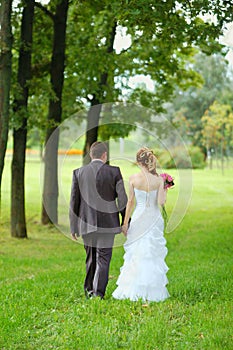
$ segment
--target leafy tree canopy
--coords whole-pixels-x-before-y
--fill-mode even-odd
[[[161,113],[164,102],[170,99],[176,87],[183,91],[192,85],[200,85],[201,81],[199,73],[203,73],[195,69],[193,58],[197,51],[201,50],[209,55],[222,49],[217,39],[222,32],[226,23],[232,20],[231,6],[228,1],[196,1],[173,0],[152,2],[145,0],[111,1],[107,0],[79,1],[74,0],[70,2],[67,30],[65,78],[63,96],[63,118],[70,116],[81,109],[87,107],[93,98],[97,97],[100,102],[126,101],[139,103]],[[49,73],[51,58],[52,36],[52,23],[55,6],[58,0],[52,0],[46,5],[37,4],[35,16],[32,61],[32,69],[33,77],[30,83],[29,120],[28,127],[37,126],[43,129],[48,125],[46,120],[48,101],[53,93],[49,81]],[[22,11],[23,2],[19,2],[14,9],[13,17],[14,39],[13,62],[13,70],[15,73],[19,44],[19,21]],[[142,85],[135,89],[129,87],[129,78],[139,74],[149,76],[154,82],[154,91],[148,92]],[[128,48],[117,50],[114,42],[114,49],[110,52],[110,41],[116,39],[116,33],[123,29],[130,37],[131,42]],[[14,94],[17,94],[16,77],[13,81]],[[102,77],[107,74],[106,83],[102,84]],[[13,119],[13,124],[17,126],[17,120]]]

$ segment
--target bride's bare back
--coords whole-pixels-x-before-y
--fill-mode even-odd
[[[147,192],[155,190],[158,190],[161,185],[163,185],[163,180],[160,176],[152,174],[145,170],[143,170],[140,172],[135,174],[130,177],[130,182],[132,183],[133,187]]]
[[[134,190],[135,188],[139,190],[148,192],[158,190],[158,194],[157,198],[158,204],[163,206],[166,201],[166,195],[167,191],[164,188],[164,182],[163,178],[156,173],[156,157],[150,149],[143,147],[137,153],[137,162],[141,169],[140,172],[133,175],[129,178],[129,190],[128,199],[124,221],[122,228],[123,233],[126,235],[127,233],[129,219],[134,206],[134,202],[135,196]]]

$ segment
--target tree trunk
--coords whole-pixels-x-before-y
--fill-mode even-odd
[[[89,153],[91,145],[98,139],[98,128],[100,115],[102,106],[98,100],[94,98],[93,98],[91,102],[91,106],[88,112],[87,121],[86,137],[85,142],[83,153],[83,164],[85,165],[89,163],[91,159]]]
[[[25,179],[25,157],[27,134],[27,107],[29,90],[28,87],[28,83],[31,78],[31,59],[32,37],[34,10],[34,0],[25,0],[25,6],[23,11],[21,29],[21,45],[19,54],[18,73],[17,81],[20,89],[18,98],[14,102],[14,112],[20,125],[18,129],[13,129],[13,141],[14,145],[13,148],[12,171],[11,198],[11,234],[13,237],[26,238],[27,234],[25,212],[25,189],[24,185]]]
[[[11,233],[12,237],[23,238],[27,238],[26,220],[25,211],[25,170],[25,158],[26,142],[27,136],[26,123],[24,123],[24,128],[23,126],[19,129],[13,131],[13,135],[14,145],[13,149],[12,172],[11,197]]]
[[[5,155],[7,144],[9,125],[9,102],[10,94],[11,72],[11,59],[12,55],[11,51],[12,45],[11,20],[11,16],[12,0],[6,0],[1,3],[0,24],[0,41],[1,45],[0,60],[0,208],[1,206],[1,187],[4,164]]]
[[[53,18],[54,22],[54,30],[53,47],[50,77],[51,85],[55,96],[50,99],[49,104],[48,121],[50,126],[47,130],[46,139],[46,145],[44,157],[45,166],[44,173],[43,201],[42,206],[42,215],[41,220],[43,224],[53,223],[57,224],[58,220],[58,176],[57,172],[58,164],[58,151],[59,134],[58,130],[54,131],[61,121],[62,113],[62,93],[64,77],[65,55],[66,27],[68,7],[69,0],[61,0],[56,7],[56,12]]]
[[[98,129],[100,116],[102,105],[107,99],[109,99],[111,94],[107,94],[105,97],[106,88],[108,85],[108,80],[109,76],[108,72],[101,73],[99,85],[98,97],[94,94],[91,102],[91,106],[88,112],[87,121],[86,137],[83,152],[83,165],[90,163],[90,157],[89,152],[91,144],[97,141],[98,137]],[[116,32],[117,23],[115,21],[111,28],[107,42],[106,54],[108,55],[113,53],[114,49],[113,49]]]

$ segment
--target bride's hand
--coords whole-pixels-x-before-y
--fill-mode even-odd
[[[129,226],[125,224],[123,225],[122,226],[122,231],[125,236],[127,236],[128,227]]]

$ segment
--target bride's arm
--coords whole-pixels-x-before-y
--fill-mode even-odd
[[[122,232],[126,235],[127,233],[129,220],[133,209],[134,207],[134,198],[135,196],[134,191],[134,187],[131,181],[129,181],[129,190],[128,199],[127,203],[125,216],[124,221],[122,227]]]
[[[167,191],[168,190],[164,189],[164,181],[161,176],[160,178],[160,182],[158,192],[158,204],[162,206],[164,205],[166,201]]]

